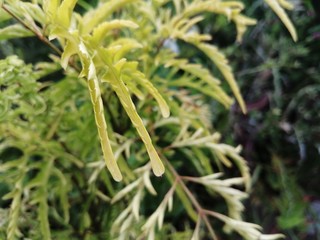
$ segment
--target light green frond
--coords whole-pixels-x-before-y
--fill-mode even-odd
[[[278,16],[284,24],[290,33],[294,41],[297,41],[297,34],[295,29],[291,21],[286,13],[282,7],[289,9],[293,8],[292,7],[292,5],[288,2],[284,0],[265,0],[265,1],[272,9]]]
[[[198,23],[204,19],[204,17],[202,16],[197,16],[193,18],[190,19],[186,18],[182,18],[178,16],[176,17],[174,17],[171,22],[172,22],[172,27],[178,29],[183,32],[186,33],[190,28]]]
[[[154,98],[158,104],[163,117],[167,117],[170,115],[170,111],[168,105],[159,92],[157,88],[155,88],[151,82],[147,80],[143,73],[137,70],[138,66],[138,62],[132,62],[134,61],[128,62],[124,60],[126,59],[122,59],[115,63],[113,67],[117,70],[119,77],[122,73],[124,78],[123,81],[127,82],[131,81],[129,79],[136,81],[139,85],[147,90]],[[140,47],[140,44],[138,44],[134,41],[128,41],[128,45],[124,44],[124,49],[120,48],[116,54],[117,58],[113,60],[116,60],[123,54],[131,48],[129,47]],[[138,93],[139,96],[142,97],[139,90],[135,88],[135,84],[132,83],[127,86],[128,87],[132,86],[133,88],[131,91]],[[126,39],[123,39],[123,43],[127,42]]]
[[[156,87],[154,87],[152,83],[148,80],[146,78],[144,74],[137,70],[138,66],[138,62],[128,62],[119,60],[114,66],[119,73],[120,71],[122,75],[122,79],[126,84],[126,85],[130,90],[132,92],[136,95],[141,99],[144,98],[144,94],[137,88],[137,84],[146,89],[153,97],[157,102],[158,104],[163,117],[169,117],[170,113],[170,110],[166,102],[161,95]],[[127,47],[124,51],[129,50]]]
[[[178,198],[181,205],[195,224],[194,239],[208,236],[202,227],[207,227],[213,240],[217,238],[208,219],[211,215],[226,223],[225,231],[233,230],[248,239],[272,239],[281,235],[261,235],[258,226],[240,221],[244,206],[240,201],[247,197],[251,182],[248,164],[240,155],[241,148],[221,143],[221,135],[214,131],[211,105],[208,96],[228,107],[234,102],[225,92],[209,68],[211,62],[215,65],[230,86],[243,112],[246,108],[230,66],[224,54],[210,42],[212,36],[204,33],[213,30],[198,24],[205,19],[208,13],[225,18],[236,25],[239,42],[248,27],[256,21],[241,14],[245,7],[241,0],[104,0],[91,2],[79,0],[79,8],[75,9],[78,0],[6,0],[5,5],[14,18],[32,31],[14,24],[0,31],[0,40],[34,35],[55,51],[54,61],[62,66],[66,77],[60,81],[37,81],[57,70],[61,74],[61,67],[40,64],[40,70],[24,63],[15,56],[0,62],[0,76],[6,75],[6,82],[1,84],[0,102],[4,105],[0,120],[8,122],[0,125],[0,157],[9,146],[23,156],[0,162],[0,181],[4,180],[10,189],[4,197],[12,202],[7,222],[7,236],[9,240],[33,236],[46,240],[51,238],[50,223],[58,224],[71,234],[74,226],[79,233],[94,238],[99,235],[86,230],[109,225],[105,213],[115,220],[113,225],[117,231],[106,229],[106,238],[127,239],[142,239],[165,238],[169,232],[175,240],[175,226],[168,227],[166,213],[172,209],[174,198]],[[203,207],[189,186],[189,180],[204,185],[201,189],[209,195],[216,194],[223,197],[228,217]],[[282,20],[296,40],[294,29],[284,10],[293,8],[288,0],[265,0]],[[20,220],[30,209],[35,210],[29,220],[37,216],[36,230],[30,227],[19,236]],[[153,196],[159,186],[162,200],[157,207],[153,204],[142,210],[141,204]],[[233,166],[238,169],[240,177],[223,179],[216,169],[222,170]],[[151,168],[157,177],[164,174],[165,184],[154,183],[151,177]],[[101,218],[95,220],[90,208],[104,206],[101,210]],[[85,206],[78,214],[70,208],[73,203]],[[189,167],[192,176],[180,176],[180,170]],[[14,101],[27,89],[26,101]],[[115,185],[105,169],[105,165],[116,182],[124,179],[123,183]],[[187,44],[193,45],[191,51],[184,55]],[[23,67],[27,74],[13,75]],[[1,16],[3,10],[0,14],[0,21],[9,20],[8,15]],[[52,238],[69,239],[57,235],[52,230]],[[79,197],[89,197],[84,203],[78,202]],[[9,144],[13,142],[20,141],[22,146]],[[246,192],[239,190],[238,185],[245,187]],[[153,207],[154,211],[150,216],[146,215]],[[136,134],[142,140],[143,144],[137,141]],[[32,78],[27,88],[23,85]],[[203,53],[209,58],[203,62]],[[166,173],[162,159],[168,167]],[[6,64],[11,67],[1,71]],[[164,193],[169,184],[171,189]],[[162,146],[160,154],[157,145]],[[180,239],[190,239],[190,235]],[[97,132],[91,131],[96,126]],[[74,224],[74,217],[79,223]]]
[[[10,15],[5,11],[1,8],[0,9],[0,22],[2,22],[8,20],[12,18],[12,16]],[[0,3],[0,7],[1,5],[3,3]]]
[[[70,188],[70,181],[69,183],[66,177],[59,169],[54,167],[52,170],[52,174],[56,176],[59,180],[60,184],[58,185],[60,186],[58,190],[60,203],[62,210],[63,214],[64,222],[68,223],[70,219],[70,216],[69,212],[70,204],[68,200],[68,195]]]
[[[125,85],[116,69],[112,66],[109,66],[110,70],[102,79],[102,81],[111,84],[121,103],[126,112],[141,138],[144,143],[151,161],[153,171],[156,176],[161,176],[164,172],[164,166],[160,159],[158,154],[155,148],[152,143],[152,141],[144,125],[142,120],[138,114],[130,96],[128,89]]]
[[[211,36],[206,34],[201,34],[197,32],[195,27],[195,31],[190,30],[197,25],[196,24],[203,20],[205,18],[202,16],[197,16],[193,18],[190,19],[182,17],[178,15],[178,16],[172,18],[172,19],[169,24],[164,27],[163,26],[162,33],[164,36],[168,35],[168,37],[175,39],[179,39],[183,40],[187,42],[198,42],[211,40]]]
[[[47,18],[48,18],[47,22],[48,21],[50,22],[54,20],[59,6],[60,4],[60,0],[43,0],[43,8]]]
[[[137,81],[142,87],[146,88],[148,92],[152,95],[157,102],[158,104],[163,117],[166,118],[170,116],[170,110],[166,102],[161,95],[156,87],[147,79],[145,77],[141,72],[136,72],[132,74],[133,79]]]
[[[286,0],[279,0],[279,4],[284,8],[288,10],[293,10],[294,6],[294,5]]]
[[[216,86],[208,88],[208,86],[202,82],[198,82],[195,79],[184,77],[181,78],[170,82],[169,86],[189,87],[188,88],[194,89],[214,99],[215,99],[221,103],[226,107],[229,107],[232,103],[233,102],[227,94],[223,92],[221,88],[218,86]]]
[[[128,88],[130,91],[131,92],[140,100],[144,100],[145,98],[145,94],[139,89],[137,85],[139,85],[134,81],[132,81],[132,77],[124,75],[122,76],[125,84]]]
[[[116,52],[114,57],[114,61],[117,61],[124,57],[125,57],[126,54],[130,52],[143,47],[139,42],[133,39],[127,38],[121,38],[117,40],[110,44],[110,46],[115,45],[121,45],[121,49],[120,49]]]
[[[171,86],[176,86],[187,87],[195,89],[213,98],[222,103],[225,107],[229,107],[233,102],[231,98],[226,94],[220,86],[220,81],[212,76],[209,71],[198,64],[192,64],[188,63],[186,59],[174,59],[167,62],[166,66],[169,67],[171,66],[184,71],[184,72],[189,74],[189,76],[181,77],[175,80],[170,81],[169,84]]]
[[[237,14],[242,11],[244,7],[243,3],[242,3],[238,1],[222,1],[208,0],[206,1],[197,1],[189,5],[188,6],[183,13],[183,16],[188,17],[196,15],[200,13],[206,12],[210,12],[218,14],[222,14],[226,16],[229,20],[233,14]]]
[[[121,58],[121,59],[113,64],[113,66],[115,69],[119,74],[120,75],[122,74],[122,70],[125,65],[126,65],[127,61],[127,59],[123,58]]]
[[[196,1],[186,7],[186,9],[179,15],[175,17],[173,21],[178,22],[182,22],[192,16],[199,14],[199,13],[210,12],[217,14],[221,14],[226,16],[230,20],[234,21],[236,25],[237,29],[237,40],[240,41],[244,32],[245,32],[248,26],[253,25],[257,22],[253,19],[240,14],[244,7],[243,3],[236,1],[220,1],[208,0],[206,1]],[[201,21],[201,17],[195,17],[188,23],[186,27],[189,27],[199,21]]]
[[[45,21],[45,14],[42,9],[41,9],[39,5],[27,2],[26,2],[21,3],[20,1],[19,5],[20,3],[21,8],[24,12],[25,16],[27,16],[28,20],[31,20],[36,21],[39,23],[44,23]]]
[[[69,61],[70,57],[78,52],[78,46],[74,42],[68,41],[67,41],[66,45],[65,45],[63,53],[61,57],[61,66],[65,69],[66,69],[69,63]]]
[[[16,239],[16,235],[19,230],[18,227],[18,220],[21,207],[22,186],[22,184],[21,180],[16,183],[16,187],[12,192],[13,194],[12,201],[10,209],[9,219],[9,223],[7,229],[7,238],[8,240],[12,240]]]
[[[97,79],[94,74],[89,74],[91,78],[90,79],[88,75],[88,85],[92,103],[93,105],[95,118],[102,149],[103,154],[106,165],[111,174],[116,181],[122,181],[122,176],[115,159],[111,146],[109,138],[107,134],[107,127],[104,115],[104,111],[99,84]]]
[[[51,170],[53,167],[54,159],[52,158],[50,159],[46,159],[46,161],[42,162],[39,166],[40,171],[36,177],[25,186],[26,189],[35,187],[35,190],[31,198],[30,204],[38,204],[38,216],[40,224],[40,231],[42,235],[42,238],[46,240],[50,240],[51,238],[50,228],[49,224],[48,215],[49,209],[47,201],[47,189],[46,189],[50,175],[51,175]]]
[[[111,64],[113,64],[115,61],[115,57],[118,52],[122,49],[122,45],[110,45],[106,48],[101,48],[100,51],[100,56],[98,56],[104,65],[106,65],[106,63]],[[124,58],[121,58],[117,61],[119,61]]]
[[[87,12],[84,16],[83,19],[84,26],[83,33],[86,34],[90,32],[94,29],[94,27],[105,20],[107,20],[110,15],[115,11],[120,8],[124,7],[126,4],[131,3],[136,1],[138,0],[112,0],[106,2],[99,6],[97,8]]]
[[[137,28],[138,26],[137,24],[132,21],[126,20],[113,20],[109,22],[104,22],[96,27],[97,28],[94,28],[92,35],[92,39],[94,43],[94,44],[99,45],[108,32],[114,29],[120,29],[125,27],[130,28]]]
[[[42,238],[45,240],[51,240],[51,234],[49,222],[48,217],[49,211],[49,207],[47,201],[47,194],[43,192],[46,190],[43,190],[41,194],[42,194],[42,199],[39,204],[38,211],[40,226],[40,230],[42,234]]]
[[[246,31],[248,27],[249,26],[254,25],[256,24],[256,20],[253,19],[245,16],[241,14],[237,14],[232,16],[232,20],[235,22],[237,31],[237,41],[240,42],[241,42],[243,35]]]
[[[61,4],[58,8],[57,11],[56,20],[63,28],[68,29],[70,25],[71,21],[71,16],[73,12],[73,10],[77,2],[77,0],[63,0]]]
[[[199,64],[191,64],[185,59],[173,59],[169,61],[168,61],[166,65],[164,66],[168,67],[173,66],[180,68],[180,69],[192,74],[197,77],[202,79],[209,84],[220,84],[220,81],[212,76],[210,72],[201,65]]]
[[[104,108],[101,96],[101,92],[96,72],[96,67],[93,60],[90,57],[89,51],[84,43],[80,42],[78,46],[78,53],[80,57],[82,63],[83,69],[80,74],[87,79],[88,86],[91,100],[93,107],[95,119],[100,141],[103,154],[106,165],[112,176],[116,181],[122,181],[122,175],[120,171],[115,158],[112,150],[110,141],[107,132],[107,126],[104,114]]]
[[[215,46],[202,43],[196,46],[201,50],[211,59],[221,72],[224,77],[230,86],[241,108],[244,114],[245,112],[246,114],[246,107],[243,99],[240,93],[239,87],[238,86],[236,82],[231,68],[226,58]]]
[[[13,24],[1,29],[0,30],[0,40],[4,40],[8,39],[17,38],[29,37],[34,35],[31,31],[27,29],[20,24]]]

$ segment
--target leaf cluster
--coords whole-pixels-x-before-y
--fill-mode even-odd
[[[220,134],[212,129],[210,111],[205,98],[209,96],[229,108],[233,101],[220,86],[221,81],[214,77],[210,69],[200,64],[198,58],[186,59],[179,56],[179,41],[194,47],[215,65],[233,92],[243,112],[246,108],[227,58],[217,47],[207,42],[212,36],[197,31],[197,24],[204,19],[205,13],[222,15],[235,24],[239,42],[248,26],[255,24],[255,20],[240,14],[245,5],[238,1],[197,0],[151,1],[123,0],[102,1],[82,14],[73,10],[78,2],[74,0],[50,0],[28,2],[13,0],[6,0],[2,5],[2,22],[12,18],[18,21],[1,29],[0,40],[34,35],[55,52],[51,57],[53,63],[40,63],[34,66],[26,65],[16,57],[9,57],[1,61],[1,97],[4,103],[0,122],[1,176],[8,190],[3,200],[10,200],[10,208],[5,225],[7,238],[11,240],[18,236],[50,239],[59,235],[86,239],[105,235],[121,239],[154,239],[158,236],[174,235],[178,231],[166,217],[173,208],[175,200],[181,202],[186,216],[195,226],[193,232],[183,225],[192,240],[207,237],[218,239],[218,234],[212,226],[212,217],[224,223],[224,233],[235,232],[246,239],[280,239],[282,234],[264,235],[258,225],[244,222],[241,215],[244,209],[242,201],[250,190],[251,181],[247,162],[239,155],[242,147],[234,147],[220,142]],[[203,206],[191,189],[194,184],[203,187],[206,194],[214,199],[220,198],[225,206],[225,211]],[[287,1],[267,1],[285,23],[295,38],[293,29],[280,5],[287,6]],[[154,207],[144,207],[145,199],[158,193],[162,200]],[[223,178],[223,170],[233,166],[238,169],[238,176],[233,178]],[[65,79],[50,79],[50,72],[61,71],[60,65],[64,71]],[[156,185],[150,169],[157,176],[163,175],[161,183]],[[11,151],[17,154],[10,160]],[[110,172],[103,171],[105,164]],[[111,179],[124,182],[116,184]],[[187,175],[181,175],[185,168]],[[24,226],[20,221],[28,222]]]

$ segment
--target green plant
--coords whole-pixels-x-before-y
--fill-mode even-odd
[[[254,20],[240,14],[244,7],[240,1],[147,1],[123,0],[101,1],[94,9],[82,1],[82,5],[90,8],[83,14],[74,10],[77,1],[71,0],[34,1],[30,2],[7,0],[3,2],[0,21],[7,21],[8,25],[0,30],[0,39],[36,36],[53,51],[52,62],[40,62],[34,65],[27,65],[15,55],[0,61],[1,82],[0,157],[1,189],[5,193],[3,205],[10,204],[10,209],[2,226],[8,239],[23,236],[35,239],[65,239],[76,238],[87,239],[112,238],[123,239],[186,238],[199,239],[207,237],[218,240],[220,226],[211,217],[220,220],[224,225],[223,231],[230,234],[234,232],[246,239],[280,239],[282,234],[266,235],[260,233],[260,226],[242,221],[243,205],[241,201],[249,195],[251,181],[248,166],[243,158],[239,155],[241,148],[220,143],[220,134],[213,130],[207,97],[213,98],[228,108],[234,102],[220,86],[220,81],[214,77],[209,69],[199,63],[199,58],[205,58],[214,63],[230,86],[244,113],[246,109],[227,59],[219,49],[206,42],[212,37],[196,30],[197,24],[204,19],[207,12],[225,16],[236,25],[239,42],[248,26],[255,24]],[[295,31],[281,6],[290,7],[286,1],[267,1],[282,19],[295,40]],[[179,51],[180,41],[198,50],[199,55],[189,59],[183,58]],[[222,171],[235,165],[240,170],[236,177],[222,178]],[[211,198],[224,203],[223,207],[197,199],[201,191]],[[156,176],[165,175],[159,180],[151,177],[151,168]],[[62,72],[64,77],[54,78],[52,74]],[[191,219],[183,223],[179,222],[178,218]],[[106,164],[112,179],[104,169]],[[193,190],[197,184],[200,192]]]

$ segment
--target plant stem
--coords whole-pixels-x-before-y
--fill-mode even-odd
[[[27,29],[31,31],[34,34],[44,43],[57,53],[57,54],[62,55],[62,51],[58,48],[45,37],[44,38],[43,34],[38,32],[29,26],[21,19],[8,9],[5,5],[6,4],[2,4],[2,9],[4,10],[15,19],[22,25]]]
[[[45,44],[60,56],[61,56],[63,52],[56,46],[45,37],[42,33],[37,31],[31,27],[26,24],[22,19],[17,16],[6,7],[4,3],[1,6],[1,8],[5,11],[21,24],[23,26],[30,31],[41,41]],[[80,70],[78,66],[70,60],[69,61],[69,65],[73,68],[78,72],[80,72]]]
[[[195,197],[183,181],[183,178],[178,174],[174,168],[164,156],[162,154],[162,157],[160,158],[164,159],[164,160],[172,173],[175,177],[176,178],[175,182],[177,182],[183,189],[188,196],[190,200],[196,209],[198,213],[200,218],[202,218],[207,227],[212,238],[212,239],[217,240],[219,240],[218,239],[212,228],[208,218],[206,214],[207,214],[208,211],[202,207]]]

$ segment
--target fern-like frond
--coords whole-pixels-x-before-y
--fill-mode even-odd
[[[137,70],[138,71],[136,71],[132,73],[132,71],[128,71],[129,78],[131,74],[131,81],[134,80],[138,83],[150,93],[157,102],[158,104],[163,117],[166,118],[170,116],[170,111],[169,107],[164,99],[161,95],[158,90],[144,75],[144,74]],[[122,70],[125,71],[125,70],[126,69]]]
[[[213,130],[211,110],[206,95],[213,98],[229,108],[233,101],[224,91],[210,69],[211,62],[215,65],[232,90],[243,112],[246,108],[228,61],[223,52],[209,42],[213,36],[201,32],[200,22],[205,21],[207,13],[223,16],[236,26],[238,42],[249,26],[255,24],[255,20],[242,15],[245,5],[240,1],[204,0],[161,0],[149,1],[127,0],[109,0],[99,1],[96,7],[91,6],[79,10],[76,0],[39,0],[29,1],[6,0],[3,8],[24,26],[12,25],[0,30],[0,38],[24,37],[33,34],[56,52],[54,67],[44,64],[38,69],[26,65],[14,56],[0,62],[1,107],[0,118],[0,156],[12,147],[19,156],[0,163],[0,177],[10,188],[5,198],[12,200],[7,231],[9,240],[19,237],[19,219],[26,206],[36,210],[29,219],[37,217],[36,230],[31,227],[27,237],[34,232],[42,239],[54,238],[54,232],[50,232],[50,220],[73,231],[68,237],[75,233],[85,237],[89,229],[106,228],[107,238],[126,239],[153,238],[159,233],[160,238],[177,230],[171,225],[169,229],[165,218],[167,211],[173,209],[173,199],[177,199],[195,225],[193,239],[209,236],[213,239],[218,239],[208,218],[216,217],[225,223],[224,232],[236,231],[246,239],[276,239],[283,235],[262,235],[257,225],[247,223],[241,220],[243,209],[242,200],[247,197],[251,183],[248,165],[240,155],[241,147],[234,147],[220,142],[221,135]],[[189,186],[189,182],[201,184],[208,195],[218,195],[224,199],[228,216],[204,209]],[[295,39],[294,31],[284,10],[292,7],[287,0],[265,0],[283,21]],[[160,203],[142,208],[142,204],[156,194],[158,185],[154,185],[150,169],[157,176],[163,175],[159,196],[164,196]],[[39,78],[60,69],[56,63],[60,64],[66,77],[54,83]],[[216,173],[234,165],[238,168],[240,177],[221,179],[222,174]],[[209,64],[196,54],[183,55],[184,46],[191,46],[193,51],[208,56]],[[124,179],[123,183],[115,184],[104,169],[105,165],[116,182]],[[180,176],[181,164],[190,176]],[[186,230],[186,236],[191,238],[192,231]],[[9,19],[6,15],[0,17],[0,21]],[[244,186],[246,191],[238,190],[237,186]],[[83,206],[81,213],[77,212],[79,205]],[[207,228],[208,234],[203,231],[202,224]],[[90,210],[99,209],[98,215]],[[105,222],[110,222],[111,232]],[[98,135],[91,129],[97,128]],[[100,142],[104,162],[101,157]],[[167,167],[165,175],[164,162]]]
[[[201,34],[196,31],[191,31],[191,28],[204,19],[202,16],[197,16],[197,14],[201,14],[208,12],[225,15],[229,19],[233,21],[236,25],[237,31],[238,33],[237,40],[240,41],[248,26],[255,24],[255,20],[240,14],[244,7],[242,3],[237,1],[231,1],[227,2],[207,0],[208,1],[195,1],[189,4],[181,4],[177,0],[175,4],[178,14],[170,19],[169,23],[163,25],[162,31],[162,35],[175,39],[180,39],[197,47],[207,55],[219,69],[226,80],[229,84],[243,112],[246,113],[246,107],[239,90],[238,85],[237,85],[231,68],[226,58],[215,46],[203,42],[211,39],[210,35]],[[220,89],[215,84],[215,92],[219,92],[213,97],[218,98],[223,96],[223,101],[226,106],[230,105],[230,101],[225,94],[221,93]],[[195,74],[194,67],[188,71],[198,76],[199,72]],[[193,88],[195,88],[196,84],[192,82]],[[199,85],[198,89],[202,87]]]
[[[219,69],[230,86],[235,96],[238,101],[241,108],[244,113],[246,113],[246,107],[238,86],[236,82],[231,68],[226,57],[218,50],[215,46],[203,43],[195,45],[212,60]]]
[[[138,114],[130,96],[130,94],[127,88],[119,75],[117,68],[113,66],[109,66],[109,71],[102,79],[103,82],[107,82],[112,86],[118,97],[123,107],[128,115],[130,119],[144,143],[151,161],[152,168],[156,176],[161,176],[164,172],[164,167],[152,143],[152,141],[142,121],[142,120]]]
[[[19,234],[18,223],[21,206],[22,191],[23,191],[22,187],[23,177],[21,177],[16,183],[14,190],[8,194],[4,196],[3,195],[3,199],[12,199],[12,204],[11,202],[9,217],[9,221],[7,229],[7,239],[10,240],[14,240],[17,234],[18,232]]]
[[[92,39],[93,43],[91,44],[96,44],[94,45],[99,46],[101,42],[106,36],[107,33],[114,29],[120,29],[125,27],[130,28],[137,28],[138,26],[137,24],[131,21],[127,20],[113,20],[109,22],[104,22],[99,25],[95,28],[94,29],[92,35]]]
[[[28,37],[33,36],[33,33],[19,24],[13,24],[15,25],[11,25],[4,28],[0,29],[0,40],[4,40],[8,39],[17,38]]]
[[[83,19],[82,28],[83,34],[87,34],[89,33],[97,26],[101,23],[108,19],[112,13],[130,3],[136,2],[138,0],[110,0],[112,1],[107,1],[98,6],[94,9],[89,11],[84,15]]]
[[[122,181],[122,176],[115,159],[111,146],[109,138],[107,134],[107,127],[104,115],[104,110],[99,83],[96,74],[95,64],[94,66],[92,59],[89,58],[89,54],[86,48],[83,43],[79,46],[81,53],[81,59],[84,67],[83,71],[85,72],[87,78],[90,95],[93,106],[94,113],[97,127],[103,153],[107,168],[108,168],[111,174],[116,181]],[[87,65],[89,69],[84,69]]]
[[[209,71],[198,64],[192,64],[188,63],[186,59],[175,59],[167,62],[166,65],[168,67],[174,67],[178,69],[182,70],[186,73],[188,73],[188,76],[184,76],[171,81],[169,83],[170,86],[176,86],[187,87],[195,89],[215,99],[221,103],[226,107],[230,107],[232,101],[228,95],[224,92],[220,86],[220,81],[214,77],[212,75]]]

